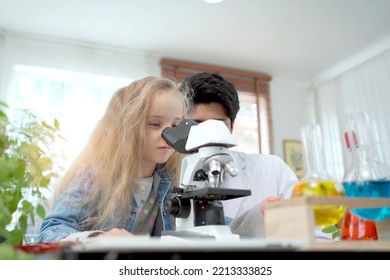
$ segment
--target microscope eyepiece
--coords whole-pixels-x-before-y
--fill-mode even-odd
[[[184,154],[188,154],[193,152],[194,151],[188,152],[185,147],[191,127],[198,124],[196,121],[189,119],[184,119],[175,127],[167,127],[163,129],[161,135],[162,137],[167,143],[169,145],[173,148],[178,152]]]

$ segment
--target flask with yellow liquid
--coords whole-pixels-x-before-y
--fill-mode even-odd
[[[301,127],[301,136],[303,145],[306,168],[306,175],[302,178],[299,181],[294,188],[292,195],[293,197],[306,196],[344,196],[344,190],[342,184],[328,174],[325,165],[324,155],[321,130],[319,124],[309,124]],[[322,227],[339,223],[343,217],[345,208],[341,205],[314,205],[314,215],[316,225]]]

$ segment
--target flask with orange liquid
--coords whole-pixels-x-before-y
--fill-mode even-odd
[[[344,192],[342,184],[328,174],[325,165],[324,155],[321,130],[319,124],[309,124],[301,127],[301,136],[303,145],[306,169],[306,175],[302,178],[299,181],[294,188],[292,196],[294,197],[301,196],[344,196]],[[336,224],[341,220],[344,214],[344,206],[340,205],[314,205],[314,212],[315,222],[317,226],[323,227]]]

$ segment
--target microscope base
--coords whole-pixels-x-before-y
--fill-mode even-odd
[[[240,240],[239,235],[232,233],[230,227],[226,225],[208,225],[204,226],[200,226],[183,229],[172,231],[164,231],[161,233],[162,237],[167,236],[171,236],[186,239],[197,239],[202,238],[209,239],[213,239],[216,241]]]

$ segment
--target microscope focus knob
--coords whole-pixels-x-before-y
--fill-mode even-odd
[[[182,199],[179,197],[174,197],[164,203],[164,211],[166,214],[181,218],[188,218],[190,214],[191,210],[191,203],[189,199]]]

